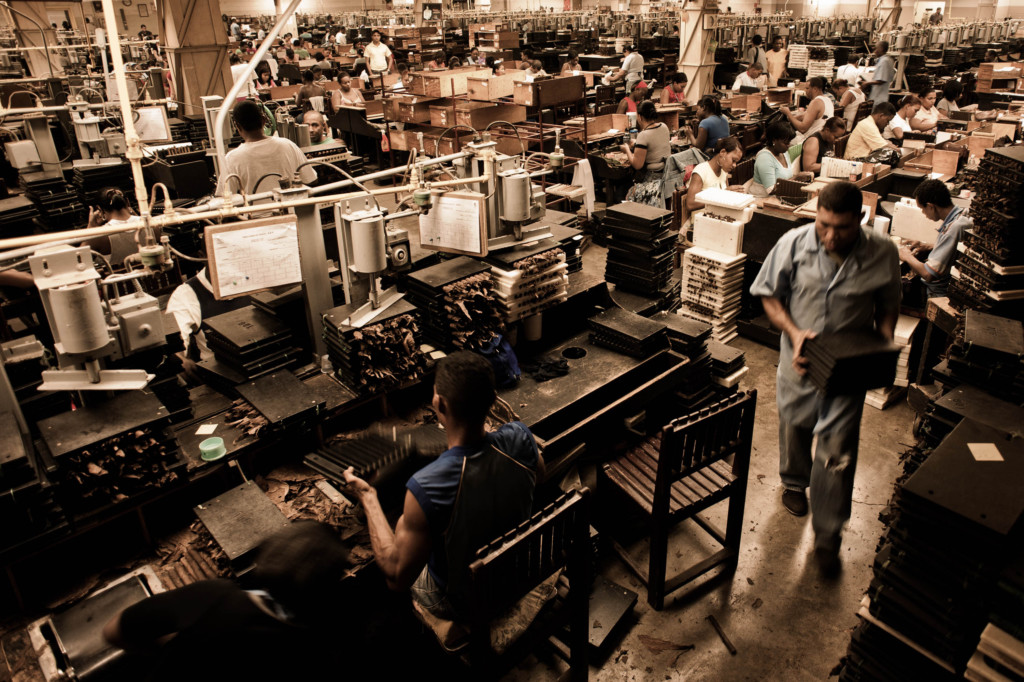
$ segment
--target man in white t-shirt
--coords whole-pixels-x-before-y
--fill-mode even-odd
[[[338,45],[342,45],[346,43],[346,32],[343,30],[339,30],[335,37],[335,43]]]
[[[394,68],[394,60],[392,52],[389,47],[381,42],[381,32],[375,29],[372,33],[372,42],[364,48],[364,57],[366,58],[368,69],[372,75],[377,75],[381,73],[390,73]]]
[[[238,55],[230,55],[229,60],[233,83],[236,82],[245,75],[248,70],[248,64],[244,63]],[[256,96],[256,91],[252,79],[249,79],[247,95],[252,96]]]
[[[845,80],[851,86],[856,86],[862,74],[859,64],[859,57],[855,53],[851,51],[848,58],[848,63],[838,67],[835,80]]]
[[[232,119],[243,141],[241,145],[227,154],[225,158],[225,167],[219,175],[217,194],[222,194],[226,185],[233,193],[241,189],[248,195],[271,190],[280,186],[282,180],[290,184],[296,169],[307,161],[300,149],[290,140],[278,137],[267,137],[264,133],[264,120],[261,106],[252,101],[247,100],[237,104],[232,111]],[[306,166],[299,171],[301,181],[308,184],[314,181],[317,176],[312,166]],[[238,179],[229,176],[236,174]]]
[[[753,61],[746,70],[739,73],[732,87],[732,92],[739,92],[742,87],[746,87],[763,89],[764,85],[762,77],[762,69],[759,63]]]

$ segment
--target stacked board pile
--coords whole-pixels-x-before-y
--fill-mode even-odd
[[[328,478],[344,483],[344,471],[351,466],[357,476],[365,477],[384,468],[401,463],[415,456],[436,457],[447,449],[447,437],[444,430],[435,424],[418,426],[410,429],[381,429],[353,439],[336,439],[306,456],[305,463]]]
[[[62,177],[50,178],[39,172],[19,174],[19,181],[24,191],[24,196],[34,204],[38,212],[36,220],[40,232],[50,232],[64,230],[72,226],[87,224],[88,212],[75,193],[70,190]]]
[[[597,314],[587,320],[591,332],[588,340],[595,345],[602,346],[633,357],[645,358],[669,346],[665,325],[620,308],[614,307]]]
[[[290,366],[298,360],[302,349],[296,346],[290,328],[277,318],[254,306],[248,305],[233,311],[212,317],[202,322],[207,344],[215,358],[201,360],[198,365],[215,384],[232,386]]]
[[[1020,536],[1024,499],[1019,493],[1019,483],[1024,475],[1024,437],[965,418],[953,429],[896,494],[888,528],[873,567],[874,578],[859,614],[864,622],[854,634],[840,680],[958,679],[964,672],[993,613],[1005,615],[1007,595],[1019,604],[1023,579],[1014,562],[1020,560]],[[1020,628],[1021,622],[1019,610],[1001,624]],[[912,664],[911,675],[901,677]]]
[[[489,254],[486,259],[491,266],[493,289],[504,322],[508,324],[541,312],[567,299],[568,276],[565,253],[554,239],[547,238],[530,245],[517,247]]]
[[[820,335],[804,340],[803,355],[808,359],[807,374],[818,390],[828,395],[852,394],[867,390],[892,385],[896,372],[896,365],[900,351],[899,347],[875,332],[845,332]]]
[[[5,492],[0,498],[0,514],[5,521],[0,527],[0,549],[4,549],[57,525],[63,520],[55,501],[53,488],[39,472],[33,454],[28,450],[13,412],[0,412],[0,488]]]
[[[37,226],[36,221],[39,217],[39,209],[30,199],[24,196],[12,196],[5,199],[0,200],[0,222],[3,226],[3,234],[4,238],[11,237],[26,236],[34,233]]]
[[[745,361],[745,352],[716,341],[709,341],[708,346],[711,362],[711,377],[716,384],[730,393],[735,392],[741,379],[748,373],[749,369]]]
[[[374,394],[418,380],[427,369],[427,357],[420,348],[419,310],[408,301],[401,299],[384,309],[375,319],[360,327],[352,326],[349,319],[357,308],[351,305],[339,306],[323,313],[323,334],[336,375],[344,384],[364,395]]]
[[[947,364],[949,374],[956,382],[981,386],[992,395],[1015,404],[1024,404],[1024,326],[1021,321],[988,314],[968,309],[963,325],[950,348]]]
[[[607,209],[603,225],[608,234],[608,248],[605,279],[620,289],[659,300],[659,309],[666,309],[670,301],[679,296],[672,278],[674,252],[676,237],[670,228],[673,212],[633,202],[627,202]]]
[[[988,148],[980,163],[977,178],[977,196],[972,200],[971,211],[974,227],[966,231],[958,247],[959,253],[950,273],[949,297],[951,305],[959,310],[970,308],[1021,319],[1024,315],[1024,147]]]
[[[405,286],[407,299],[422,312],[422,337],[424,342],[447,352],[463,349],[478,349],[503,330],[502,316],[494,293],[490,266],[468,257],[459,257],[411,273],[406,277]]]
[[[132,177],[129,163],[118,163],[106,164],[75,166],[73,173],[72,183],[82,204],[86,206],[97,206],[99,201],[99,191],[107,187],[128,188],[132,187]],[[134,204],[134,192],[122,190],[127,201]]]
[[[712,358],[709,348],[711,342],[711,325],[686,318],[666,311],[653,314],[651,319],[665,326],[670,348],[685,355],[690,361],[686,378],[678,383],[675,388],[675,397],[683,413],[689,413],[706,405],[716,397],[715,385],[711,382]]]
[[[895,378],[891,386],[873,389],[867,392],[865,398],[865,403],[879,409],[883,409],[902,397],[909,383],[912,364],[913,341],[916,330],[920,323],[920,319],[903,315],[899,315],[894,334],[894,341],[900,349]]]
[[[714,339],[726,344],[738,335],[736,321],[740,311],[746,255],[728,256],[695,245],[683,254],[682,303],[677,314],[711,325]]]

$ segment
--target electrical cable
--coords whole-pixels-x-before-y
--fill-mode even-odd
[[[457,128],[465,128],[471,131],[475,135],[479,135],[478,131],[470,126],[463,124],[455,124],[445,129],[435,141],[435,157],[440,157],[439,146],[441,141],[448,132]]]
[[[312,160],[304,163],[296,168],[296,173],[304,167],[308,165],[313,165],[317,164],[329,167],[341,174],[351,181],[360,189],[367,193],[373,199],[378,211],[382,212],[379,202],[374,194],[359,181],[346,171],[335,165],[324,161],[316,160]]]
[[[168,243],[167,245],[171,252],[180,258],[190,261],[195,262],[208,262],[208,258],[201,258],[189,256],[179,251],[172,246]]]
[[[263,181],[268,177],[275,176],[280,179],[284,179],[283,178],[282,174],[274,172],[269,172],[260,177],[255,184],[253,189],[253,193],[257,193],[260,186]],[[298,167],[301,168],[302,166]]]
[[[499,124],[505,125],[511,128],[516,135],[520,143],[525,165],[526,148],[525,144],[516,126],[510,122],[505,120],[497,120],[491,122],[484,128],[484,132],[488,132],[492,126]]]

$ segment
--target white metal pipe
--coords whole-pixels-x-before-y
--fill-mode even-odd
[[[139,137],[134,125],[132,103],[129,96],[117,25],[117,19],[112,0],[102,0],[105,20],[116,83],[122,115],[126,146],[126,156],[131,165],[137,201],[141,215],[145,221],[149,216],[148,196],[145,185],[141,163],[142,155]]]
[[[271,44],[281,29],[296,10],[302,0],[292,0],[248,63],[244,72],[235,82],[224,99],[215,119],[214,134],[217,159],[217,167],[218,173],[224,173],[226,168],[225,161],[226,152],[223,137],[223,127],[228,113],[243,87],[247,87],[250,78],[256,67],[267,53]]]
[[[308,197],[271,203],[236,207],[232,206],[188,214],[177,212],[172,216],[164,214],[150,218],[150,225],[156,228],[207,219],[219,219],[255,213],[261,213],[302,206],[333,203],[365,197],[367,192],[359,191],[325,197]],[[139,229],[137,224],[105,226],[39,235],[33,235],[0,240],[0,249],[23,249],[30,246],[34,249],[63,240],[68,243],[124,232],[133,232]],[[430,187],[449,187],[490,181],[490,175],[479,176],[430,183]],[[376,196],[398,193],[417,189],[410,184],[401,186],[370,190],[369,194]],[[6,251],[0,254],[0,262],[17,257],[20,251]]]

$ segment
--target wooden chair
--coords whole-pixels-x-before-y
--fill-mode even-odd
[[[469,602],[474,606],[468,621],[468,645],[459,651],[470,666],[475,679],[496,679],[515,662],[567,625],[568,641],[554,641],[555,652],[569,662],[568,680],[586,680],[588,676],[589,602],[591,588],[590,489],[582,488],[565,493],[517,527],[478,550],[475,561],[469,566]],[[502,614],[552,577],[559,570],[563,571],[558,580],[560,586],[568,586],[567,595],[555,597],[555,608],[543,610],[523,635],[499,655],[492,647],[492,628]],[[451,642],[443,638],[444,627],[437,627],[437,618],[418,616],[431,627],[445,650],[454,651]]]
[[[719,565],[724,565],[727,571],[734,571],[738,562],[756,402],[756,390],[733,395],[707,408],[673,421],[664,428],[660,437],[649,438],[620,457],[604,465],[604,472],[609,483],[638,505],[649,523],[650,557],[646,570],[613,538],[614,549],[647,586],[649,603],[657,610],[663,609],[665,596]],[[667,577],[668,538],[673,526],[690,518],[724,548],[673,577]],[[697,514],[725,499],[729,504],[725,534]],[[725,460],[731,455],[731,467]]]
[[[840,159],[844,158],[846,149],[850,135],[849,133],[837,138],[834,144],[834,156]]]
[[[615,86],[611,86],[597,85],[595,89],[595,105],[599,107],[604,104],[617,104],[615,97]]]
[[[866,100],[859,105],[854,119],[853,128],[862,120],[871,114],[874,104],[872,100]],[[852,127],[850,131],[852,133]]]
[[[749,158],[737,164],[730,176],[730,185],[741,185],[752,179],[755,159]]]

